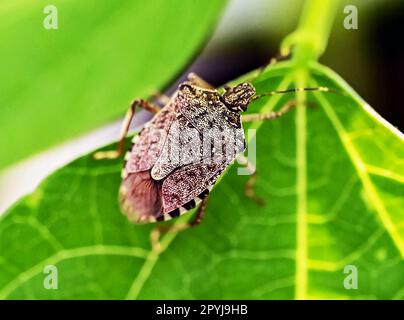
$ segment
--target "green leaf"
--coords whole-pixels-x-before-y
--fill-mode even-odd
[[[267,201],[263,208],[244,196],[243,191],[246,176],[237,175],[236,166],[231,167],[212,192],[206,217],[200,226],[178,233],[168,233],[161,239],[163,251],[159,254],[151,250],[149,240],[152,225],[131,225],[118,210],[117,195],[120,180],[121,160],[94,161],[90,154],[75,161],[47,178],[34,193],[26,197],[7,212],[0,223],[0,297],[5,299],[26,298],[42,299],[71,298],[141,299],[222,298],[238,299],[353,298],[404,299],[404,216],[403,137],[362,101],[352,89],[332,71],[315,63],[308,69],[300,69],[290,62],[284,62],[271,67],[253,82],[259,92],[298,86],[327,86],[345,94],[299,92],[295,99],[311,101],[316,107],[299,107],[275,121],[256,123],[247,128],[257,128],[257,194]],[[249,112],[276,110],[295,95],[290,94],[259,100],[250,105]],[[45,265],[55,265],[58,269],[58,290],[46,290],[43,286]],[[358,289],[347,290],[344,286],[344,268],[351,265],[358,270]],[[193,215],[187,214],[180,219],[189,219]]]
[[[78,0],[66,1],[56,0],[51,3],[58,9],[58,30],[47,30],[43,27],[44,9],[50,2],[42,0],[32,1],[22,1],[1,2],[0,7],[0,60],[2,61],[0,83],[0,132],[3,153],[0,158],[0,168],[60,142],[97,127],[122,115],[132,98],[140,96],[146,97],[170,84],[189,61],[206,37],[226,2],[218,0],[208,1],[157,0],[151,1],[130,0],[122,1]]]

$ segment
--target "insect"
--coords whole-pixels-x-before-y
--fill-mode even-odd
[[[126,154],[119,197],[122,210],[133,223],[147,223],[172,219],[198,206],[197,212],[193,220],[179,228],[183,229],[200,223],[204,215],[210,190],[220,175],[245,149],[245,139],[241,122],[270,120],[282,116],[296,104],[292,101],[278,111],[264,114],[250,114],[241,116],[251,102],[263,96],[268,96],[278,93],[294,92],[300,90],[312,90],[329,91],[326,87],[295,89],[276,91],[257,95],[254,86],[247,81],[232,87],[225,86],[223,94],[195,74],[190,73],[187,81],[181,84],[171,98],[163,97],[164,108],[142,99],[134,100],[126,114],[120,140],[115,151],[98,152],[93,156],[97,159],[117,157],[122,154],[125,138],[137,107],[143,108],[156,114],[133,139],[131,148]],[[246,195],[256,200],[260,199],[254,194],[253,186],[256,172],[250,176],[246,186]],[[247,161],[246,166],[253,167]],[[219,142],[212,141],[216,138]]]

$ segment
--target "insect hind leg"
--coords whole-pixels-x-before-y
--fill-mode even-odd
[[[136,107],[139,107],[153,113],[157,113],[161,108],[146,100],[142,99],[135,99],[131,104],[126,114],[123,122],[119,141],[115,150],[101,151],[94,153],[93,157],[97,160],[104,159],[115,159],[122,155],[124,148],[125,139],[129,130],[132,121],[136,111]]]
[[[197,212],[193,219],[189,222],[167,226],[167,225],[155,227],[151,232],[150,237],[151,245],[153,250],[158,252],[162,251],[160,240],[161,235],[165,233],[174,233],[183,231],[192,227],[196,226],[201,223],[204,217],[206,212],[207,204],[208,197],[203,199],[198,207]]]

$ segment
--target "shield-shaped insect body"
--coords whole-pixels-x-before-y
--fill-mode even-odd
[[[120,201],[122,209],[128,216],[130,220],[136,223],[162,221],[176,217],[193,208],[202,200],[208,196],[209,191],[221,173],[245,148],[245,140],[241,120],[241,113],[245,111],[248,104],[255,95],[255,88],[250,83],[243,83],[231,88],[227,87],[222,95],[217,90],[209,89],[185,82],[178,89],[170,100],[145,126],[139,134],[134,138],[132,147],[125,157],[125,163],[122,175],[123,180],[120,190]]]
[[[125,138],[137,106],[156,114],[134,139],[131,150],[126,153],[119,198],[122,210],[132,222],[141,223],[169,220],[193,208],[202,201],[193,220],[184,225],[193,226],[200,222],[205,212],[207,195],[220,175],[245,148],[245,139],[241,119],[241,115],[252,101],[277,94],[293,93],[305,91],[319,91],[343,94],[337,90],[325,87],[305,88],[293,88],[266,92],[256,95],[256,90],[250,83],[244,82],[233,87],[226,86],[223,95],[193,73],[188,75],[189,82],[183,82],[162,109],[143,99],[134,100],[125,118],[120,139],[116,151],[101,151],[94,154],[94,159],[115,158],[122,154]],[[276,119],[285,114],[298,104],[295,100],[290,100],[277,111],[244,115],[243,121],[250,122]],[[256,176],[255,167],[245,158],[245,164],[251,174],[245,185],[245,195],[259,204],[263,204],[263,200],[254,193],[253,186]]]

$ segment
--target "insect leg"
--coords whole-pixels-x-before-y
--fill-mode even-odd
[[[163,106],[167,105],[170,101],[170,97],[158,91],[156,91],[151,97],[152,100],[157,102],[158,103]]]
[[[297,105],[295,100],[288,101],[279,111],[275,111],[267,113],[260,113],[250,114],[244,115],[242,116],[243,122],[249,122],[264,121],[276,119],[284,115],[285,114]]]
[[[188,74],[188,80],[193,84],[200,87],[208,89],[215,89],[215,87],[209,83],[204,80],[195,73],[192,72]]]
[[[197,212],[195,216],[191,221],[184,223],[180,224],[176,224],[169,226],[158,226],[154,228],[151,232],[150,237],[152,248],[157,251],[161,251],[161,245],[159,241],[161,234],[166,233],[179,232],[190,228],[200,224],[204,217],[206,212],[207,203],[208,197],[205,197],[202,201],[198,207]]]
[[[246,183],[245,184],[245,189],[244,191],[246,196],[258,204],[258,205],[263,206],[265,203],[265,201],[255,193],[254,189],[254,185],[256,181],[257,175],[257,171],[254,172],[254,173],[250,175]]]
[[[126,114],[123,122],[119,141],[115,150],[104,151],[96,152],[93,156],[96,160],[103,159],[114,159],[119,157],[123,152],[125,139],[129,130],[130,124],[135,114],[136,107],[139,107],[153,113],[157,113],[161,108],[145,100],[141,99],[135,99],[131,104]]]
[[[259,205],[261,206],[265,204],[265,201],[255,193],[254,189],[254,185],[256,181],[257,176],[257,172],[255,166],[242,154],[238,156],[238,160],[244,165],[250,173],[249,177],[246,183],[245,182],[244,192],[247,197],[254,201]]]
[[[193,220],[192,220],[188,223],[189,227],[192,227],[197,225],[201,223],[201,222],[205,216],[207,205],[208,197],[207,197],[203,199],[199,206],[197,210],[197,212]]]
[[[291,52],[292,51],[288,50],[284,52],[279,52],[275,57],[271,58],[265,67],[269,65],[272,65],[277,63],[283,61],[287,60],[291,58]]]
[[[283,105],[279,111],[275,111],[267,113],[260,113],[244,115],[242,119],[243,119],[244,122],[251,122],[262,121],[273,120],[278,118],[284,115],[289,111],[295,107],[297,106],[297,102],[294,100],[292,100]],[[306,102],[305,104],[310,107],[315,107],[315,104],[312,102]]]
[[[259,68],[257,73],[254,78],[249,81],[253,81],[259,77],[267,68],[268,67],[277,64],[277,63],[282,61],[287,60],[291,57],[291,53],[290,51],[286,51],[288,52],[279,53],[274,57],[267,61],[264,65]]]

